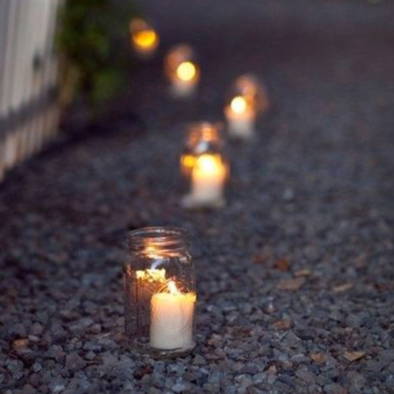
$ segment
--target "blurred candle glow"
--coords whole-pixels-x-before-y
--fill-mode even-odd
[[[182,173],[186,175],[190,175],[192,170],[196,163],[196,158],[193,154],[189,153],[186,153],[181,156],[180,163]]]
[[[248,107],[247,102],[245,98],[241,96],[237,96],[233,98],[230,104],[231,110],[236,114],[241,115],[245,113],[247,111]]]
[[[170,50],[165,60],[165,70],[168,78],[171,84],[171,89],[174,95],[180,97],[185,97],[193,94],[199,81],[199,76],[200,74],[199,67],[194,59],[194,51],[187,45],[182,44],[177,46]]]
[[[238,95],[232,98],[229,105],[225,109],[225,114],[228,122],[228,126],[229,134],[234,137],[245,138],[245,139],[250,138],[253,134],[254,130],[255,116],[255,112],[252,106],[246,97]]]
[[[224,161],[220,154],[203,154],[198,157],[191,173],[191,189],[190,194],[185,197],[183,201],[184,206],[190,208],[203,206],[212,207],[221,207],[224,203],[224,199],[223,194],[225,182],[228,174],[228,167]]]
[[[147,57],[151,56],[157,48],[159,43],[159,38],[157,33],[152,26],[142,19],[137,18],[130,21],[130,26],[131,42],[134,49],[140,56]]]
[[[253,75],[249,74],[244,74],[237,78],[235,82],[235,87],[240,93],[250,104],[253,108],[257,115],[267,111],[269,107],[269,103],[267,91],[264,85],[258,78]]]
[[[228,123],[228,129],[230,136],[245,139],[251,138],[254,134],[256,117],[267,110],[269,106],[268,97],[263,84],[254,76],[249,74],[245,74],[237,78],[233,84],[230,96],[224,112]]]
[[[195,166],[198,156],[204,153],[214,153],[220,150],[222,142],[219,133],[219,125],[208,122],[197,122],[190,125],[188,129],[188,133],[185,147],[180,159],[180,166],[182,174],[186,176],[190,176],[193,168]]]

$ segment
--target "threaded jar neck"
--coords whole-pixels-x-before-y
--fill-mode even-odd
[[[129,247],[131,252],[141,254],[147,257],[165,257],[166,255],[181,254],[187,249],[187,233],[183,229],[175,227],[160,227],[145,227],[129,232]]]

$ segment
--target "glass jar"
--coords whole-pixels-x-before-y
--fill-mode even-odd
[[[249,74],[245,74],[238,77],[233,84],[231,89],[227,97],[224,111],[228,124],[228,130],[230,137],[245,139],[249,139],[254,136],[256,116],[268,110],[269,104],[267,92],[263,84],[254,76]]]
[[[197,122],[189,125],[184,149],[180,158],[180,166],[182,174],[187,177],[191,175],[192,170],[196,163],[198,156],[207,153],[216,154],[221,152],[223,143],[222,139],[219,132],[219,124],[215,124],[208,122]]]
[[[194,334],[194,319],[196,299],[195,278],[194,268],[188,246],[185,231],[179,228],[163,227],[145,227],[129,233],[129,241],[130,259],[124,266],[125,316],[126,334],[132,346],[142,352],[148,352],[156,356],[163,357],[182,355],[191,351],[195,347]]]
[[[237,94],[242,96],[246,98],[249,103],[253,106],[255,111],[258,114],[263,113],[268,110],[269,105],[269,101],[266,87],[255,75],[251,74],[245,74],[240,76],[235,80],[233,89],[233,94]]]

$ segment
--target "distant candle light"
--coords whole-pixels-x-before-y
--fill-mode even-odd
[[[217,153],[221,151],[222,144],[222,140],[219,133],[219,129],[220,125],[207,122],[197,122],[189,125],[187,137],[184,149],[180,159],[180,166],[182,174],[189,177],[196,162],[198,157],[204,153]]]
[[[231,109],[234,113],[239,114],[245,113],[245,112],[247,109],[247,102],[245,98],[241,96],[235,96],[231,101],[230,105]]]
[[[131,21],[130,24],[131,41],[135,51],[141,56],[146,57],[152,55],[157,48],[159,43],[159,38],[157,33],[152,26],[142,19],[137,18]]]
[[[186,175],[190,174],[191,171],[194,166],[195,166],[196,162],[196,158],[194,155],[190,154],[185,154],[181,156],[181,168],[182,172],[186,174]]]
[[[225,113],[228,124],[228,129],[230,136],[231,136],[243,139],[248,139],[252,137],[254,133],[256,117],[267,110],[269,106],[267,94],[263,85],[252,75],[246,74],[237,78],[233,84],[230,97],[225,108]]]
[[[224,203],[223,193],[224,185],[228,175],[228,167],[219,153],[216,154],[203,154],[198,157],[191,173],[191,192],[183,200],[183,205],[187,208],[193,208],[202,206],[213,207],[221,207]]]
[[[185,97],[191,95],[195,90],[199,80],[200,71],[199,67],[194,59],[194,51],[187,45],[182,44],[171,49],[167,55],[165,61],[165,71],[171,83],[171,88],[174,95],[180,97]]]
[[[196,67],[191,61],[187,61],[180,64],[177,68],[176,75],[177,73],[178,78],[182,80],[183,81],[191,81],[196,75]]]
[[[137,46],[142,49],[145,49],[152,48],[155,44],[157,40],[157,35],[155,31],[151,30],[143,30],[145,31],[137,32],[134,37],[134,41]]]

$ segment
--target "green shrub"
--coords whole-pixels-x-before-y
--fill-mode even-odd
[[[75,97],[79,97],[88,104],[89,108],[94,112],[100,111],[105,103],[119,92],[124,83],[131,61],[129,41],[129,22],[132,17],[136,16],[137,12],[131,1],[97,0],[67,0],[60,14],[59,28],[57,35],[57,44],[60,52],[61,66],[61,86],[60,94],[61,102],[65,105],[70,104]]]

